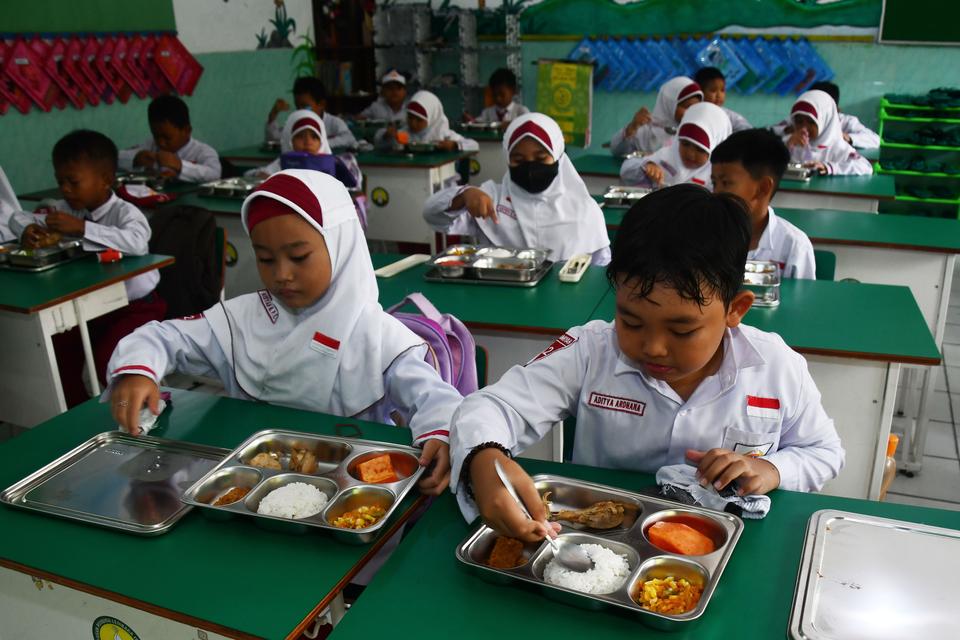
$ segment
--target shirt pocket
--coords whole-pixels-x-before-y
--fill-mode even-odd
[[[753,457],[763,457],[777,450],[780,434],[779,429],[768,431],[749,431],[732,427],[726,427],[724,434],[722,448],[730,450],[738,454]]]

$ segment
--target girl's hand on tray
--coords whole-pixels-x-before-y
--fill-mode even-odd
[[[742,455],[726,449],[717,448],[707,451],[687,450],[686,455],[687,459],[698,466],[697,474],[703,487],[711,483],[719,491],[736,481],[737,494],[741,496],[766,494],[779,486],[780,482],[779,472],[775,466],[759,457]]]
[[[532,480],[520,466],[498,449],[490,448],[481,451],[475,455],[470,468],[471,481],[477,505],[485,523],[500,534],[528,542],[537,542],[548,536],[555,537],[560,528],[559,523],[546,523],[548,513]],[[533,519],[527,518],[506,489],[496,473],[494,461],[498,459]]]
[[[122,429],[134,435],[140,435],[139,420],[139,414],[142,407],[146,404],[154,415],[160,415],[159,406],[160,392],[158,386],[151,378],[135,374],[122,375],[115,383],[111,395],[111,411],[114,418]]]
[[[429,439],[424,445],[419,462],[421,466],[428,468],[429,475],[423,475],[418,484],[421,493],[428,495],[439,495],[449,486],[450,471],[449,445],[441,440]]]

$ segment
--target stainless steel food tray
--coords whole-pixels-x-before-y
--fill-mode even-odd
[[[636,187],[617,185],[609,186],[603,197],[604,204],[609,207],[630,207],[642,198],[652,192],[652,189],[640,187]]]
[[[9,260],[9,256],[10,252],[18,250],[20,246],[17,241],[9,241],[11,242],[0,243],[0,264],[6,264]]]
[[[6,260],[0,260],[0,268],[9,270],[36,273],[48,270],[87,256],[82,247],[82,241],[78,239],[64,239],[54,246],[30,250],[17,249],[6,254]]]
[[[10,506],[141,535],[158,535],[167,531],[191,509],[179,500],[183,490],[212,468],[227,454],[229,450],[148,436],[135,437],[118,430],[97,435],[6,489],[0,496],[0,501]]]
[[[479,247],[475,245],[452,245],[431,260],[432,267],[425,275],[425,279],[432,282],[477,282],[507,284],[519,286],[533,286],[548,273],[553,263],[547,259],[550,252],[546,250],[527,248]]]
[[[756,297],[752,306],[756,307],[777,307],[780,303],[781,270],[778,263],[770,261],[746,260],[743,282],[743,288],[754,292]]]
[[[424,471],[418,463],[420,451],[412,447],[357,439],[311,434],[269,428],[254,434],[226,456],[220,463],[186,490],[182,498],[184,503],[202,508],[203,514],[216,519],[228,519],[232,516],[249,516],[267,528],[298,533],[319,529],[332,532],[338,539],[353,543],[366,543],[374,540]],[[262,498],[273,490],[291,482],[301,482],[313,485],[327,496],[328,502],[319,514],[302,519],[294,519],[258,514],[257,509]],[[369,484],[361,481],[356,469],[358,464],[384,453],[389,454],[395,471],[400,479],[395,483]],[[337,528],[328,522],[343,513],[366,504],[386,508],[386,514],[370,527],[354,530]],[[318,462],[317,471],[309,474],[290,471],[290,453],[296,449],[306,449],[314,453]],[[278,455],[282,468],[278,470],[251,466],[248,462],[259,453],[273,453]],[[212,506],[213,502],[233,487],[249,488],[249,492],[241,500],[222,506]]]
[[[473,130],[496,130],[501,127],[501,123],[497,122],[465,122],[461,124],[462,129]]]
[[[956,638],[960,629],[955,578],[960,572],[960,531],[835,510],[820,510],[811,515],[807,525],[790,622],[790,636],[797,640],[889,640],[907,638]]]
[[[487,566],[487,559],[497,537],[496,532],[483,524],[457,547],[456,557],[468,569],[487,579],[501,583],[518,582],[539,586],[548,597],[590,609],[619,609],[637,614],[642,621],[654,627],[669,630],[682,628],[703,615],[743,529],[743,521],[734,515],[686,505],[584,481],[551,475],[536,475],[533,479],[541,496],[549,490],[552,510],[584,508],[599,501],[610,500],[623,502],[633,506],[619,527],[607,530],[594,530],[576,527],[563,522],[560,537],[576,543],[599,544],[627,557],[630,573],[624,584],[613,593],[598,595],[585,593],[546,583],[543,578],[544,569],[553,556],[552,548],[545,542],[525,546],[525,564],[512,569],[495,569]],[[641,580],[669,575],[701,581],[704,589],[696,608],[681,615],[662,614],[643,609],[630,595]],[[716,552],[700,556],[685,556],[661,551],[647,540],[645,531],[653,522],[672,519],[696,520],[717,544]]]
[[[243,199],[247,197],[259,184],[263,182],[263,178],[247,177],[233,177],[214,181],[203,184],[199,190],[199,195],[209,197],[221,197]]]
[[[434,143],[406,143],[405,148],[408,153],[419,154],[434,153],[437,149],[437,145]]]
[[[785,180],[802,181],[806,182],[810,180],[812,176],[815,173],[813,169],[806,167],[801,163],[789,163],[782,178]]]

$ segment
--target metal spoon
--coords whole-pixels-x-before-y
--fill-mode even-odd
[[[546,539],[553,549],[554,556],[559,563],[570,571],[581,573],[593,569],[594,563],[586,553],[579,545],[559,542],[547,535]],[[498,460],[494,460],[495,469],[500,479],[521,510],[529,519],[533,519],[509,479]],[[545,521],[545,525],[549,531],[551,527],[549,523]]]

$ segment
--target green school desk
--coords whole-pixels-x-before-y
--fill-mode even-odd
[[[41,273],[26,273],[0,270],[0,334],[4,339],[4,366],[0,368],[0,420],[29,428],[67,410],[52,341],[52,336],[79,326],[84,349],[87,370],[95,392],[100,393],[86,322],[129,304],[124,282],[140,274],[172,264],[175,260],[170,256],[147,255],[135,257],[127,257],[116,263],[100,264],[93,255]]]
[[[583,609],[547,598],[541,590],[512,584],[495,584],[463,569],[453,555],[457,546],[478,524],[466,525],[451,494],[436,500],[335,629],[331,640],[378,637],[386,626],[415,629],[418,640],[457,638],[463,640],[501,636],[515,638],[630,638],[693,640],[732,638],[748,640],[773,640],[786,638],[807,521],[819,509],[835,509],[951,528],[960,528],[960,513],[956,512],[782,491],[771,493],[772,508],[765,520],[748,521],[702,619],[675,632],[665,632],[642,625],[638,616]],[[536,461],[520,462],[530,474],[549,473],[635,490],[654,485],[654,478],[646,474]]]
[[[846,451],[846,465],[839,477],[825,486],[827,494],[873,499],[878,498],[901,365],[906,364],[932,366],[941,363],[940,352],[909,289],[905,287],[844,282],[787,279],[781,285],[781,306],[774,308],[752,308],[743,321],[762,330],[779,334],[789,346],[806,357],[810,371],[821,393],[827,414],[834,420]],[[614,295],[609,293],[592,318],[612,320],[615,308]]]
[[[165,534],[154,537],[137,536],[0,506],[0,526],[5,540],[0,549],[0,614],[7,638],[88,638],[94,618],[113,615],[134,629],[140,638],[298,638],[300,630],[311,626],[316,615],[340,601],[339,592],[389,535],[367,545],[344,544],[321,532],[294,534],[265,530],[249,519],[211,520],[194,510]],[[275,428],[334,435],[338,424],[349,423],[360,428],[359,438],[410,444],[409,430],[201,393],[174,390],[171,410],[161,416],[156,436],[231,449],[257,430]],[[11,485],[96,434],[114,429],[108,405],[92,400],[0,446],[0,488]],[[419,500],[415,488],[387,531],[392,532],[408,518]]]
[[[503,149],[503,130],[486,130],[458,128],[458,132],[465,137],[476,140],[480,148],[475,157],[471,159],[470,174],[470,184],[480,185],[489,179],[499,183],[507,171],[508,164]]]
[[[385,309],[412,292],[421,292],[443,313],[450,313],[465,323],[475,337],[477,344],[487,351],[488,381],[496,381],[512,366],[525,363],[543,350],[557,337],[569,328],[586,322],[608,290],[604,268],[590,267],[579,284],[561,283],[557,276],[559,264],[534,288],[507,287],[488,284],[462,284],[432,283],[422,280],[428,265],[420,265],[389,278],[377,278],[381,304]],[[555,429],[551,439],[529,454],[562,460],[562,429]],[[403,257],[395,254],[374,254],[372,258],[376,269]]]
[[[573,164],[585,183],[590,194],[604,194],[610,185],[620,184],[620,167],[624,159],[613,155],[608,152],[599,154],[586,154],[573,159]]]
[[[18,199],[22,201],[41,201],[47,199],[59,200],[63,198],[57,186],[41,190],[17,195]],[[199,188],[199,184],[185,182],[175,181],[166,185],[163,192],[179,195],[189,193],[195,191]]]
[[[253,167],[265,165],[276,159],[279,154],[279,149],[266,149],[262,144],[250,145],[225,150],[219,152],[219,156],[225,161],[227,161],[236,166],[243,167]]]
[[[893,200],[895,196],[894,180],[892,176],[884,175],[873,175],[869,176],[815,176],[806,182],[785,180],[781,182],[780,187],[772,202],[774,208],[825,209],[877,213],[879,202]]]
[[[893,215],[875,215],[819,210],[777,209],[777,214],[799,227],[811,238],[816,248],[833,252],[837,258],[836,280],[851,278],[864,282],[906,286],[910,288],[938,346],[942,346],[956,256],[960,251],[960,221]],[[929,407],[934,391],[938,368],[908,368],[905,373],[909,393],[901,398],[897,413],[917,422],[903,426],[905,433],[912,433],[904,460],[908,470],[919,472],[924,450]]]
[[[452,151],[421,154],[370,152],[357,154],[357,160],[366,178],[368,203],[368,217],[367,238],[380,241],[430,244],[433,251],[437,248],[437,236],[422,217],[424,202],[433,194],[446,186],[457,183],[456,162],[473,156],[475,152]]]

